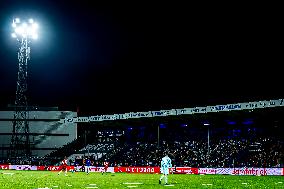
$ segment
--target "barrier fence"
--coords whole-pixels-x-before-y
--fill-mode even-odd
[[[176,167],[172,169],[172,174],[207,174],[214,175],[212,174],[221,175],[256,175],[260,176],[271,175],[284,175],[284,168],[202,168],[182,167]],[[107,172],[118,173],[155,173],[160,173],[160,167],[108,167]],[[20,165],[0,165],[0,170],[26,170],[55,171],[59,171],[61,166],[40,166]],[[90,166],[92,172],[104,172],[104,167]],[[67,166],[67,170],[74,170],[75,166]],[[75,169],[80,170],[83,166],[79,166]]]

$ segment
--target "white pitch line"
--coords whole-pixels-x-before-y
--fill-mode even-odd
[[[142,183],[130,183],[126,182],[128,183],[122,183],[125,184],[129,184],[127,185],[136,184],[144,184]]]
[[[126,186],[130,188],[135,187],[139,187],[137,186]]]
[[[277,182],[280,183],[284,183],[282,182]]]
[[[57,186],[52,186],[55,187],[59,187]]]
[[[12,175],[16,173],[2,173],[8,175]]]
[[[165,185],[163,186],[170,187],[175,185]]]
[[[241,183],[244,184],[248,184],[246,183]]]

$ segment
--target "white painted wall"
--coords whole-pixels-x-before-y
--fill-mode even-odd
[[[39,143],[35,147],[43,148],[60,147],[76,139],[77,137],[77,123],[72,123],[64,124],[60,123],[60,119],[71,117],[77,117],[77,113],[69,111],[30,111],[29,114],[30,122],[29,120],[30,133],[42,133],[65,134],[69,134],[69,136],[43,136],[45,135],[39,136],[31,136],[30,141]],[[13,117],[14,111],[0,111],[0,133],[12,133],[13,125]],[[9,146],[11,139],[11,135],[0,135],[0,146]],[[33,155],[39,156],[43,156],[51,152],[46,150],[34,150]],[[6,151],[0,152],[0,156],[5,155]],[[47,120],[40,120],[45,119]]]

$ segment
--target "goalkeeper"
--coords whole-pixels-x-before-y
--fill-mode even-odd
[[[165,178],[165,185],[169,184],[168,183],[169,168],[170,170],[172,167],[171,159],[167,156],[169,155],[165,155],[162,159],[161,162],[161,166],[160,170],[162,174],[159,180],[159,184],[161,184],[163,178]]]

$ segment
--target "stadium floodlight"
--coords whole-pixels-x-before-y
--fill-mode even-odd
[[[29,18],[29,23],[33,24],[34,22],[35,21],[31,18],[30,20]]]
[[[15,23],[20,23],[20,19],[18,18],[16,18],[14,19]]]
[[[16,33],[12,33],[11,35],[14,39],[15,38],[17,37]]]
[[[20,20],[20,18],[14,18],[12,25],[13,32],[11,33],[11,37],[16,38],[19,43],[18,54],[18,76],[16,93],[15,108],[13,124],[13,131],[10,144],[10,148],[8,153],[10,158],[16,158],[14,157],[24,156],[29,157],[31,154],[30,136],[29,129],[28,113],[27,92],[27,82],[28,62],[30,59],[30,44],[32,39],[38,39],[38,34],[37,32],[38,28],[38,24],[32,19],[24,20]]]
[[[13,21],[12,26],[14,30],[13,34],[12,32],[12,37],[15,38],[24,38],[29,39],[27,38],[37,39],[38,37],[38,32],[37,34],[38,27],[38,25],[33,19],[29,19],[28,22],[21,22],[19,18],[15,18]]]

